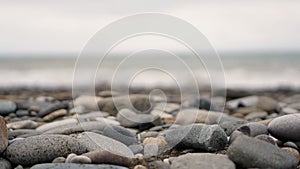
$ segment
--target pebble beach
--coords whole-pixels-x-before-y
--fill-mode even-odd
[[[121,92],[104,89],[98,90],[94,96],[84,95],[72,96],[71,90],[65,89],[46,90],[40,89],[1,89],[0,94],[0,154],[0,168],[7,169],[15,168],[20,169],[67,169],[71,168],[88,169],[123,169],[127,168],[138,169],[192,169],[196,168],[207,169],[271,168],[276,169],[290,169],[299,168],[300,128],[300,92],[293,90],[262,90],[258,91],[236,90],[227,90],[226,98],[218,96],[210,96],[209,92],[204,92],[198,97],[190,97],[180,101],[180,96],[174,92],[167,91],[167,104],[160,96],[149,97],[149,91],[137,90],[132,92],[129,96],[125,96]],[[225,100],[225,107],[221,106]],[[211,99],[215,100],[213,105]]]

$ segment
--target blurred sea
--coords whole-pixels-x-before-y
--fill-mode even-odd
[[[269,52],[262,53],[248,52],[235,52],[233,53],[224,53],[219,54],[224,68],[224,75],[227,88],[257,89],[264,88],[272,88],[281,87],[300,88],[300,53],[292,52],[273,53]],[[0,56],[0,87],[72,87],[73,74],[76,61],[76,57],[53,56],[45,57],[20,57]],[[122,68],[117,71],[118,76],[113,76],[118,78],[113,80],[121,85],[125,84],[129,81],[128,76],[129,72],[136,71],[134,68],[139,65],[145,65],[145,63],[150,66],[155,67],[156,62],[164,63],[170,71],[164,72],[158,70],[154,70],[136,72],[135,76],[130,76],[130,85],[135,86],[164,86],[166,87],[176,85],[176,81],[182,82],[181,85],[188,85],[191,83],[190,79],[196,79],[200,86],[210,86],[209,76],[207,72],[221,70],[211,70],[207,71],[203,65],[196,63],[188,57],[183,57],[183,61],[190,62],[188,68],[181,66],[176,63],[176,59],[166,57],[145,57],[141,59],[136,59],[132,62],[126,62],[125,67],[123,62]],[[95,76],[96,82],[110,84],[115,70],[124,58],[119,57],[111,57],[101,64],[98,71],[100,74]],[[96,60],[87,59],[83,65],[86,65],[78,73],[76,78],[80,79],[78,83],[83,86],[92,82],[88,79],[89,65]],[[184,69],[191,69],[196,74],[193,77]],[[223,75],[221,71],[218,75]]]

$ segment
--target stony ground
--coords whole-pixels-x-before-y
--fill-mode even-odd
[[[165,105],[164,99],[158,96],[149,97],[146,91],[137,91],[127,97],[115,91],[102,90],[98,92],[96,97],[84,95],[76,96],[73,101],[71,92],[67,90],[39,90],[15,89],[13,90],[0,90],[0,154],[0,168],[64,169],[69,168],[92,169],[121,169],[126,168],[143,169],[148,168],[169,169],[199,169],[271,168],[286,169],[299,168],[300,126],[300,96],[297,91],[284,90],[272,91],[227,91],[227,98],[219,97],[212,97],[214,104],[212,104],[210,94],[206,92],[199,97],[189,97],[180,102],[180,96],[173,92],[168,91],[168,101]],[[227,99],[225,109],[222,109],[222,103]]]

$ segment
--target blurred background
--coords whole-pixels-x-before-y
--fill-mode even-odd
[[[237,1],[232,0],[226,1],[219,0],[213,1],[181,1],[167,0],[163,1],[155,0],[150,1],[130,0],[121,1],[109,0],[92,0],[88,2],[82,0],[38,1],[31,0],[25,1],[18,0],[14,1],[1,1],[0,13],[0,87],[43,87],[52,88],[72,86],[73,73],[76,59],[90,38],[103,27],[123,17],[144,12],[154,12],[166,14],[185,20],[201,31],[215,48],[223,64],[227,88],[242,88],[251,89],[284,87],[291,88],[300,88],[300,71],[300,1],[293,0],[289,1],[280,0],[276,1],[267,0]],[[111,65],[120,62],[125,56],[121,53],[133,47],[141,49],[150,47],[165,48],[181,55],[184,60],[189,62],[189,53],[184,51],[184,48],[168,39],[149,36],[126,41],[113,51],[106,62],[101,68],[106,76],[97,77],[98,83],[109,84],[114,70]],[[139,86],[172,86],[176,83],[164,74],[154,71],[141,74],[134,79],[132,85]],[[180,81],[184,81],[188,75],[183,73],[172,59],[154,53],[127,65],[128,69],[143,62],[149,63],[154,60],[166,63],[174,70]],[[209,76],[202,65],[196,64],[191,67],[197,72],[197,82],[204,86],[209,85]],[[84,71],[80,74],[83,87],[86,81]],[[89,69],[89,60],[87,60],[85,68]],[[127,79],[118,79],[120,84]]]

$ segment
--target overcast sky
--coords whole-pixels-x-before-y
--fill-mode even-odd
[[[195,26],[205,35],[218,51],[235,50],[300,50],[300,1],[296,0],[285,1],[265,0],[257,0],[245,1],[241,0],[233,1],[198,1],[150,0],[146,1],[140,0],[104,0],[68,0],[46,0],[42,1],[38,0],[16,0],[14,1],[9,0],[0,2],[0,53],[15,53],[20,54],[43,53],[79,53],[87,41],[91,37],[99,30],[106,25],[122,17],[134,14],[146,12],[158,12],[168,14],[183,19]]]

